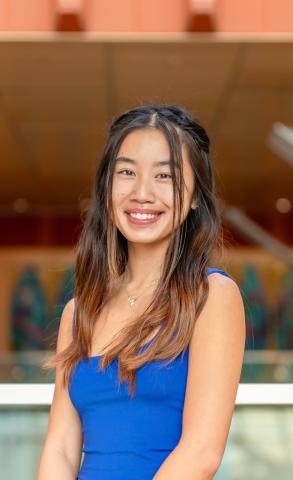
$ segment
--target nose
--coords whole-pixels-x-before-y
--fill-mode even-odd
[[[155,200],[155,194],[154,187],[151,180],[150,179],[143,176],[139,177],[138,175],[135,180],[135,182],[133,182],[133,188],[131,196],[131,199],[139,201],[141,203],[149,201],[154,202]]]

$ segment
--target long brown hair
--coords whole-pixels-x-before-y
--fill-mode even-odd
[[[131,397],[135,391],[136,369],[146,362],[157,360],[171,361],[186,350],[190,341],[195,323],[207,299],[208,291],[207,269],[217,247],[222,247],[222,229],[214,173],[209,157],[210,141],[204,127],[185,108],[175,105],[146,105],[134,108],[120,115],[112,122],[96,173],[90,202],[78,243],[75,265],[75,287],[74,294],[75,306],[73,322],[73,341],[68,347],[45,363],[45,368],[53,368],[60,363],[64,368],[63,381],[66,386],[78,360],[87,358],[90,354],[94,327],[100,312],[110,298],[120,276],[125,272],[128,260],[127,240],[117,228],[113,220],[112,199],[112,182],[116,159],[120,146],[127,135],[136,129],[157,128],[163,133],[169,145],[173,190],[173,230],[164,260],[162,275],[157,285],[150,303],[143,313],[124,327],[109,345],[99,364],[100,371],[114,360],[118,360],[118,381],[129,381]],[[195,185],[193,196],[197,205],[197,209],[190,209],[184,221],[174,228],[175,211],[183,212],[183,182],[181,145],[186,143],[190,164],[194,173]],[[141,347],[159,326],[159,332],[145,350],[141,352]]]

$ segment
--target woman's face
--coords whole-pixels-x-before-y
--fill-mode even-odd
[[[172,231],[173,201],[173,189],[170,165],[166,164],[169,160],[169,145],[162,132],[154,127],[135,130],[127,135],[121,145],[117,155],[113,178],[112,195],[115,223],[120,232],[128,241],[136,243],[149,243],[161,241],[169,237]],[[194,175],[189,162],[187,150],[184,144],[182,150],[184,183],[185,181],[183,215],[182,222],[186,217],[191,206],[195,207],[195,202],[190,203],[194,187]],[[178,214],[175,218],[175,229],[179,223]],[[146,219],[145,214],[148,214]]]

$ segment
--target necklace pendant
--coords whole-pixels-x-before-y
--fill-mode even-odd
[[[131,306],[135,304],[137,299],[137,297],[130,295],[128,297],[128,301]]]

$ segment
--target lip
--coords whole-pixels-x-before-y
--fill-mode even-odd
[[[132,211],[133,210],[125,212],[128,220],[131,223],[136,225],[140,225],[142,226],[152,224],[157,222],[160,218],[164,212],[154,211],[150,212],[152,211],[147,212],[146,210],[142,212],[143,211],[136,211],[138,210]],[[149,219],[141,219],[135,218],[130,215],[130,213],[150,213],[157,214],[157,216],[153,218]]]
[[[135,213],[156,214],[163,213],[162,211],[147,209],[129,209],[131,210],[127,210],[124,212],[128,214],[131,213]]]

